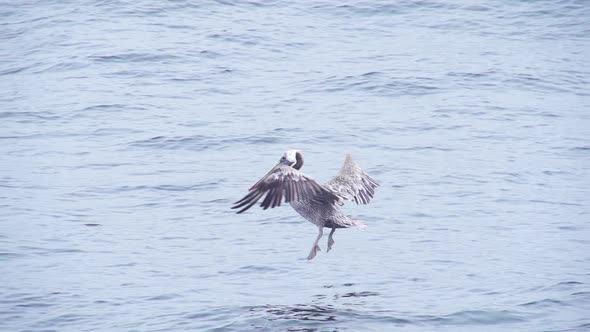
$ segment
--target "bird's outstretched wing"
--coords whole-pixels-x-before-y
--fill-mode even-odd
[[[347,154],[343,165],[338,175],[331,179],[325,186],[337,195],[343,200],[348,200],[353,201],[358,204],[367,204],[373,197],[376,188],[380,185],[362,170],[352,159],[351,155]]]
[[[322,200],[334,202],[340,199],[334,194],[303,173],[287,165],[279,164],[273,169],[255,185],[251,188],[249,193],[240,200],[236,202],[232,209],[243,208],[236,213],[241,213],[247,210],[266,194],[260,206],[264,209],[273,208],[280,205],[283,199],[287,202],[298,201],[305,199]]]

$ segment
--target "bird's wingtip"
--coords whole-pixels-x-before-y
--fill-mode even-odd
[[[346,152],[345,157],[344,163],[346,164],[350,164],[349,163],[353,162],[352,154],[351,153],[347,153]]]

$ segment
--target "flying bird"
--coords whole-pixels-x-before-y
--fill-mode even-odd
[[[345,201],[353,201],[357,204],[367,204],[373,197],[376,188],[380,185],[362,170],[353,160],[351,155],[347,154],[339,174],[324,184],[320,184],[300,171],[304,163],[301,151],[297,150],[288,150],[273,168],[249,189],[249,193],[234,204],[233,209],[241,209],[236,213],[243,213],[254,205],[264,196],[260,206],[264,209],[279,207],[282,202],[288,203],[303,217],[318,227],[318,235],[307,258],[309,260],[313,259],[321,249],[318,244],[323,234],[323,228],[331,228],[327,244],[327,251],[331,250],[334,243],[333,234],[337,228],[354,228],[363,229],[367,227],[361,222],[343,214],[339,207],[343,205]]]

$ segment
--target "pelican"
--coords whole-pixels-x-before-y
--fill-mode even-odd
[[[240,209],[237,213],[242,213],[249,209],[266,194],[260,206],[264,209],[279,207],[283,200],[288,203],[303,217],[318,227],[318,235],[306,260],[312,260],[321,249],[318,244],[323,234],[323,228],[331,228],[327,244],[327,253],[331,250],[334,243],[333,236],[336,228],[354,228],[363,229],[367,227],[361,222],[343,214],[339,207],[343,205],[345,201],[353,201],[357,204],[367,204],[373,197],[375,188],[379,186],[377,182],[364,172],[353,160],[351,155],[347,154],[339,174],[323,185],[318,183],[310,177],[304,174],[300,170],[304,163],[302,152],[298,150],[288,150],[273,168],[249,189],[249,193],[234,204],[233,209]]]

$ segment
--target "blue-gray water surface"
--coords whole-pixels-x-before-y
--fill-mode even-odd
[[[590,5],[585,1],[434,0],[368,1],[30,1],[0,1],[0,331],[358,331],[578,331],[590,329],[590,19]],[[304,151],[304,172],[323,182],[337,173],[347,151],[381,185],[369,206],[345,205],[344,210],[367,223],[367,230],[336,230],[334,249],[326,254],[326,236],[321,242],[322,251],[311,263],[305,259],[318,230],[287,206],[264,211],[258,207],[238,216],[229,207],[291,147]]]

